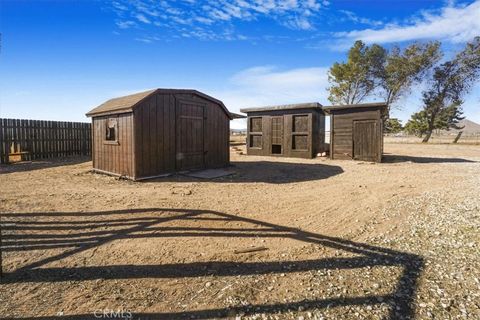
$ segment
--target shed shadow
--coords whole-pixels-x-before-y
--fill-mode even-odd
[[[340,166],[335,165],[301,163],[266,161],[244,161],[240,162],[231,162],[238,170],[238,174],[232,180],[235,182],[260,182],[277,184],[286,183],[309,181],[326,179],[340,174],[344,172]]]
[[[431,157],[410,156],[402,155],[384,154],[382,158],[382,163],[395,163],[408,162],[424,164],[431,163],[476,163],[477,161],[467,159],[459,158],[453,158]]]
[[[274,273],[292,273],[325,270],[336,272],[345,269],[376,268],[401,267],[400,277],[392,280],[396,285],[391,293],[370,293],[363,296],[349,296],[345,294],[338,297],[312,298],[299,301],[287,301],[269,304],[240,305],[210,309],[152,313],[134,313],[133,319],[176,319],[181,318],[204,319],[232,317],[237,314],[251,315],[260,313],[275,314],[302,307],[307,310],[335,307],[379,305],[381,300],[389,306],[389,319],[411,318],[414,314],[414,299],[419,275],[424,265],[422,257],[413,254],[305,231],[301,229],[275,224],[255,219],[208,210],[156,208],[83,213],[79,212],[55,213],[3,213],[3,230],[7,230],[1,248],[8,252],[31,250],[65,249],[59,253],[55,250],[50,256],[44,254],[36,260],[5,274],[2,283],[50,283],[68,281],[85,281],[99,279],[109,280],[145,278],[181,278],[266,275]],[[123,239],[140,239],[145,238],[158,239],[158,243],[167,238],[197,237],[210,239],[221,238],[226,241],[230,238],[266,238],[289,239],[346,252],[354,255],[274,261],[204,261],[149,265],[126,264],[121,265],[65,266],[47,266],[51,263]],[[83,319],[92,318],[91,314],[59,316],[58,319]],[[220,221],[221,228],[203,226],[203,220]],[[48,317],[29,317],[29,319],[45,319]],[[186,221],[194,225],[181,226]],[[66,220],[65,217],[74,217],[75,220]],[[164,226],[168,222],[175,225]]]
[[[205,179],[197,178],[180,174],[174,174],[170,176],[159,178],[139,181],[141,182],[162,182],[169,181],[180,182],[191,181],[202,182],[235,183],[258,183],[281,184],[310,181],[321,180],[329,178],[344,173],[343,169],[339,166],[314,163],[300,163],[269,161],[232,161],[229,169],[234,173],[220,178]]]

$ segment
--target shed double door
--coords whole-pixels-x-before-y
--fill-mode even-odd
[[[358,121],[353,121],[353,157],[355,160],[368,161],[377,161],[378,158],[379,148],[378,149],[379,144],[377,130],[377,121],[373,120],[362,120]]]
[[[177,101],[176,114],[176,164],[177,170],[182,170],[203,169],[205,166],[205,149],[204,145],[205,123],[205,105],[194,102],[179,100],[181,101]]]

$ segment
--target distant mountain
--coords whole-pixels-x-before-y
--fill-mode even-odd
[[[459,132],[457,131],[463,131],[463,134],[466,135],[480,134],[480,124],[477,123],[469,120],[468,119],[464,119],[459,122],[458,126],[461,127],[465,127],[462,129],[453,129],[453,128],[447,131],[448,130],[441,130],[442,135],[443,134],[455,134]]]

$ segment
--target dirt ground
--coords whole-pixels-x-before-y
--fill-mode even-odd
[[[378,164],[317,158],[312,160],[249,156],[241,154],[244,147],[236,143],[231,153],[233,175],[212,180],[202,180],[179,175],[143,182],[132,182],[90,172],[91,162],[81,159],[27,163],[0,167],[0,203],[4,276],[0,286],[0,318],[46,319],[56,316],[61,319],[193,319],[227,318],[248,319],[399,319],[407,318],[480,319],[480,258],[478,254],[480,237],[480,145],[456,145],[385,144],[385,162]]]

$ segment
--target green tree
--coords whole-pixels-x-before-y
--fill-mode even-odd
[[[462,110],[459,104],[456,103],[446,108],[442,109],[436,118],[432,130],[448,130],[452,128],[459,129],[464,128],[457,125],[460,120],[464,119]],[[410,119],[405,126],[405,131],[409,134],[413,134],[421,138],[424,134],[428,134],[430,129],[429,122],[429,114],[424,110],[418,112],[413,114]]]
[[[384,123],[384,131],[388,133],[398,133],[402,131],[403,129],[401,122],[401,121],[396,118],[388,118]]]
[[[453,59],[438,66],[434,69],[433,78],[429,83],[429,88],[423,92],[423,110],[427,123],[427,128],[425,137],[422,142],[428,142],[434,129],[441,129],[458,128],[457,124],[459,120],[463,119],[461,106],[463,102],[462,98],[469,92],[475,83],[480,77],[480,37],[475,37],[471,42],[467,43],[464,49],[456,55]]]
[[[347,62],[336,63],[330,68],[328,76],[331,85],[329,88],[329,101],[335,104],[354,104],[360,102],[374,91],[378,84],[382,69],[385,62],[386,52],[381,46],[377,45],[367,46],[361,41],[356,41],[352,48],[349,50]]]
[[[384,66],[380,73],[380,87],[379,94],[388,105],[389,109],[386,115],[389,116],[390,106],[394,105],[401,97],[409,93],[412,85],[422,81],[431,69],[433,65],[437,63],[442,56],[439,42],[432,42],[424,44],[416,43],[411,44],[402,51],[398,46],[394,46],[387,55]]]
[[[404,129],[408,134],[412,134],[421,137],[428,131],[428,127],[427,116],[425,111],[420,111],[416,113],[414,113],[411,117],[411,118],[406,124]]]
[[[404,95],[409,92],[410,87],[415,83],[423,80],[428,71],[441,58],[440,45],[439,41],[425,44],[414,43],[402,50],[397,45],[389,51],[378,45],[367,46],[361,41],[357,41],[349,51],[347,62],[336,63],[329,69],[329,100],[336,104],[352,104],[361,102],[367,97],[377,93],[389,106],[395,103]],[[389,117],[389,109],[385,118]]]

